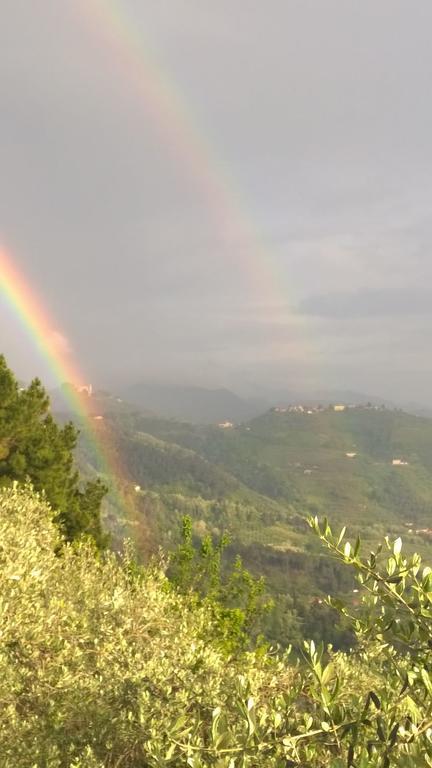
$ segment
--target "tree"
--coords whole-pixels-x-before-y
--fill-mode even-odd
[[[168,573],[170,580],[181,593],[198,595],[210,608],[218,628],[219,640],[226,651],[231,652],[247,647],[254,640],[260,637],[263,619],[273,609],[273,603],[265,592],[265,583],[263,578],[255,578],[244,566],[240,556],[236,557],[231,568],[224,567],[222,559],[224,551],[230,542],[227,534],[223,534],[217,543],[207,534],[196,546],[193,535],[192,518],[187,515],[182,518],[181,542],[176,551],[172,554]]]
[[[49,399],[39,380],[35,378],[27,388],[21,388],[7,365],[5,358],[1,354],[0,359],[0,484],[4,485],[16,481],[24,482],[30,480],[35,490],[44,492],[52,508],[56,514],[56,518],[67,540],[73,540],[84,534],[91,536],[99,547],[105,543],[100,520],[101,502],[106,492],[105,486],[98,480],[83,484],[75,467],[73,454],[79,433],[71,422],[59,428],[49,411]]]

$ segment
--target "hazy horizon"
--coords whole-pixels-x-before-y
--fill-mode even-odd
[[[428,343],[432,328],[432,226],[429,219],[432,197],[432,108],[427,97],[432,65],[429,36],[432,6],[427,0],[366,0],[362,2],[295,0],[212,2],[205,0],[116,0],[112,3],[42,0],[37,5],[21,0],[3,0],[0,34],[0,158],[3,182],[0,193],[0,244],[8,250],[16,267],[53,320],[47,342],[53,356],[77,361],[87,380],[114,390],[140,379],[230,389],[241,394],[260,395],[282,389],[293,391],[352,390],[399,402],[413,401],[432,406],[432,363]],[[0,349],[21,379],[39,375],[51,388],[57,379],[0,290]]]

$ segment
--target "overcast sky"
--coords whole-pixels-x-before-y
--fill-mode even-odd
[[[432,2],[426,0],[38,0],[0,0],[0,237],[55,320],[53,331],[63,334],[88,378],[105,387],[147,378],[232,387],[240,391],[274,387],[291,389],[350,388],[386,397],[432,403],[432,259],[432,106],[430,96],[432,69]],[[12,365],[22,377],[49,373],[15,318],[0,300],[0,343]]]

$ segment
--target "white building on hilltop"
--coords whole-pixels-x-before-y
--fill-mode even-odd
[[[78,393],[82,394],[86,394],[90,397],[92,396],[93,390],[91,382],[90,384],[81,385],[76,387]]]

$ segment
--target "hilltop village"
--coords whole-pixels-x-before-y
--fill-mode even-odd
[[[291,413],[311,415],[327,412],[343,413],[343,412],[356,410],[359,411],[376,411],[382,412],[387,410],[385,405],[375,405],[370,402],[365,404],[332,404],[327,406],[319,405],[312,406],[299,404],[283,406],[276,406],[271,409],[271,413]],[[393,457],[391,461],[392,466],[399,467],[408,466],[409,462],[403,458],[399,457]],[[357,451],[349,451],[344,454],[349,459],[355,459],[358,455]],[[305,469],[304,474],[311,474],[312,469]]]
[[[370,403],[364,404],[346,404],[314,405],[292,404],[285,406],[276,406],[271,409],[271,412],[276,413],[300,413],[310,415],[317,413],[322,413],[326,411],[342,412],[355,409],[357,410],[380,411],[386,410],[386,406],[383,404],[378,406]]]
[[[291,414],[301,414],[310,415],[323,413],[327,411],[332,411],[341,413],[345,411],[354,409],[361,410],[365,410],[382,411],[387,409],[384,404],[379,406],[368,403],[366,404],[352,404],[318,405],[294,404],[274,406],[270,409],[270,413]],[[227,420],[217,424],[220,429],[230,429],[236,426],[234,422]]]

